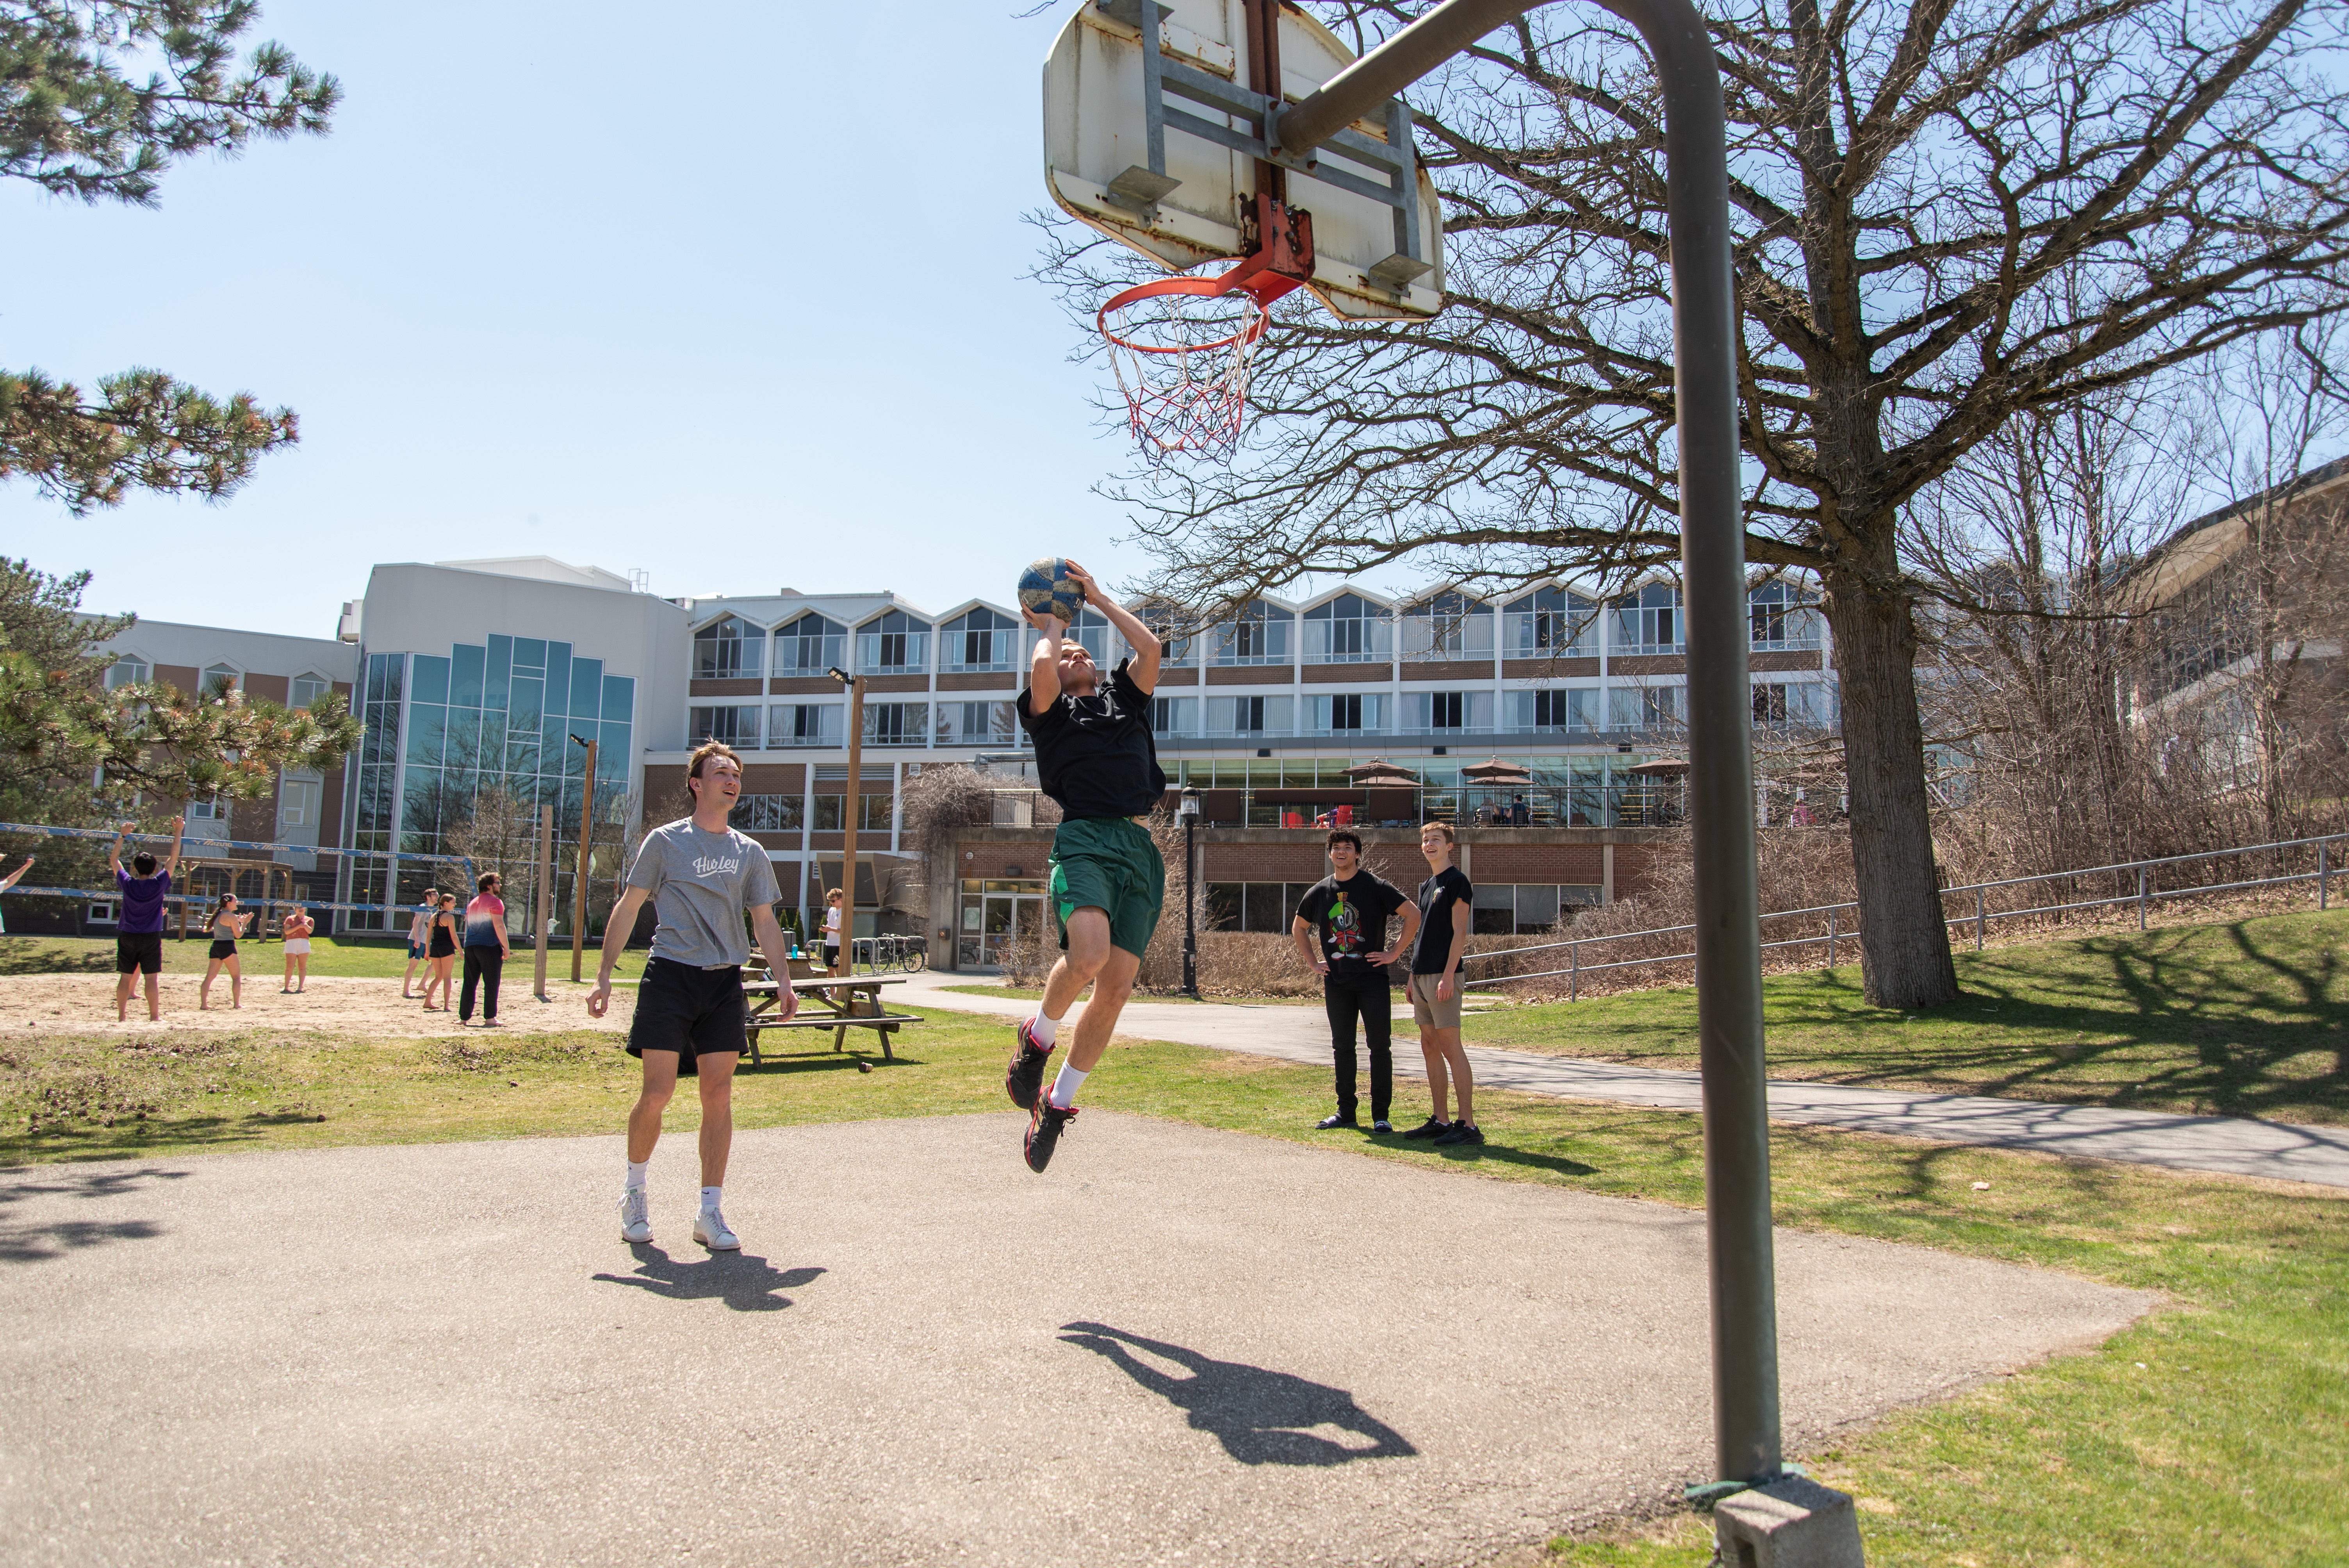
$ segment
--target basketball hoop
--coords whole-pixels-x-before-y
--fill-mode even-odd
[[[1244,424],[1252,352],[1269,323],[1267,306],[1247,289],[1228,284],[1225,277],[1176,276],[1146,283],[1117,294],[1103,304],[1096,319],[1129,411],[1129,428],[1153,462],[1179,452],[1222,456],[1235,446]]]

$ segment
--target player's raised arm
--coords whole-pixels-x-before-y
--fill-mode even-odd
[[[1101,589],[1097,583],[1074,562],[1067,562],[1068,575],[1082,586],[1087,603],[1099,610],[1122,636],[1133,653],[1128,676],[1145,695],[1154,692],[1163,654],[1161,640],[1137,617]]]
[[[1030,700],[1031,716],[1040,716],[1060,699],[1061,692],[1058,666],[1067,628],[1066,624],[1048,614],[1022,609],[1026,619],[1043,633],[1031,654]]]

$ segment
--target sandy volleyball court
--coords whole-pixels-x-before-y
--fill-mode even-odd
[[[230,1008],[226,976],[214,980],[212,1010],[199,1011],[200,975],[160,975],[161,1026],[186,1029],[278,1029],[379,1037],[434,1037],[460,1031],[454,1013],[425,1012],[418,1000],[402,1000],[398,979],[312,976],[301,995],[284,995],[274,965],[265,976],[247,973],[241,1008]],[[131,999],[128,1023],[115,1022],[115,977],[103,975],[0,976],[0,1039],[31,1034],[143,1032],[160,1026],[148,1020],[142,985]],[[626,1031],[633,1010],[634,986],[616,985],[611,1007],[603,1020],[592,1019],[586,1010],[587,985],[550,980],[551,1001],[543,1003],[533,997],[530,968],[526,965],[501,988],[501,1023],[512,1032]],[[471,1032],[481,1032],[477,1011]]]

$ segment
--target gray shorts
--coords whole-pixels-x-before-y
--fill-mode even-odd
[[[1442,975],[1437,974],[1412,974],[1407,984],[1406,993],[1412,1003],[1414,1023],[1421,1027],[1458,1029],[1461,1026],[1460,983],[1456,975],[1454,982],[1454,995],[1449,1001],[1438,1001],[1436,993]]]

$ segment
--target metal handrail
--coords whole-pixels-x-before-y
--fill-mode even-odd
[[[1975,924],[1975,948],[1980,951],[1988,922],[2135,903],[2140,906],[2139,929],[2145,928],[2144,909],[2153,902],[2299,882],[2317,881],[2320,909],[2329,907],[2329,881],[2333,872],[2329,845],[2349,839],[2349,834],[2330,834],[1953,886],[1939,890],[1942,898],[1968,893],[1975,895],[1975,909],[1970,913],[1944,917],[1944,926]],[[2229,857],[2313,846],[2319,850],[2316,871],[2168,890],[2153,888],[2149,873],[2157,868]],[[1461,982],[1464,989],[1646,965],[1690,962],[1694,953],[1651,956],[1594,964],[1580,962],[1583,945],[1676,934],[1698,929],[1692,923],[1463,954],[1462,963],[1516,957],[1537,952],[1570,950],[1575,962],[1568,968],[1509,975]],[[2007,910],[1986,909],[1982,895],[1992,891],[2028,884],[2133,872],[2138,876],[2136,892]],[[1824,944],[1828,944],[1831,965],[1834,945],[1857,934],[1836,930],[1833,916],[1859,908],[1855,901],[1828,905],[1762,913],[1761,920],[1828,915],[1827,933],[1759,944],[1762,950]]]

